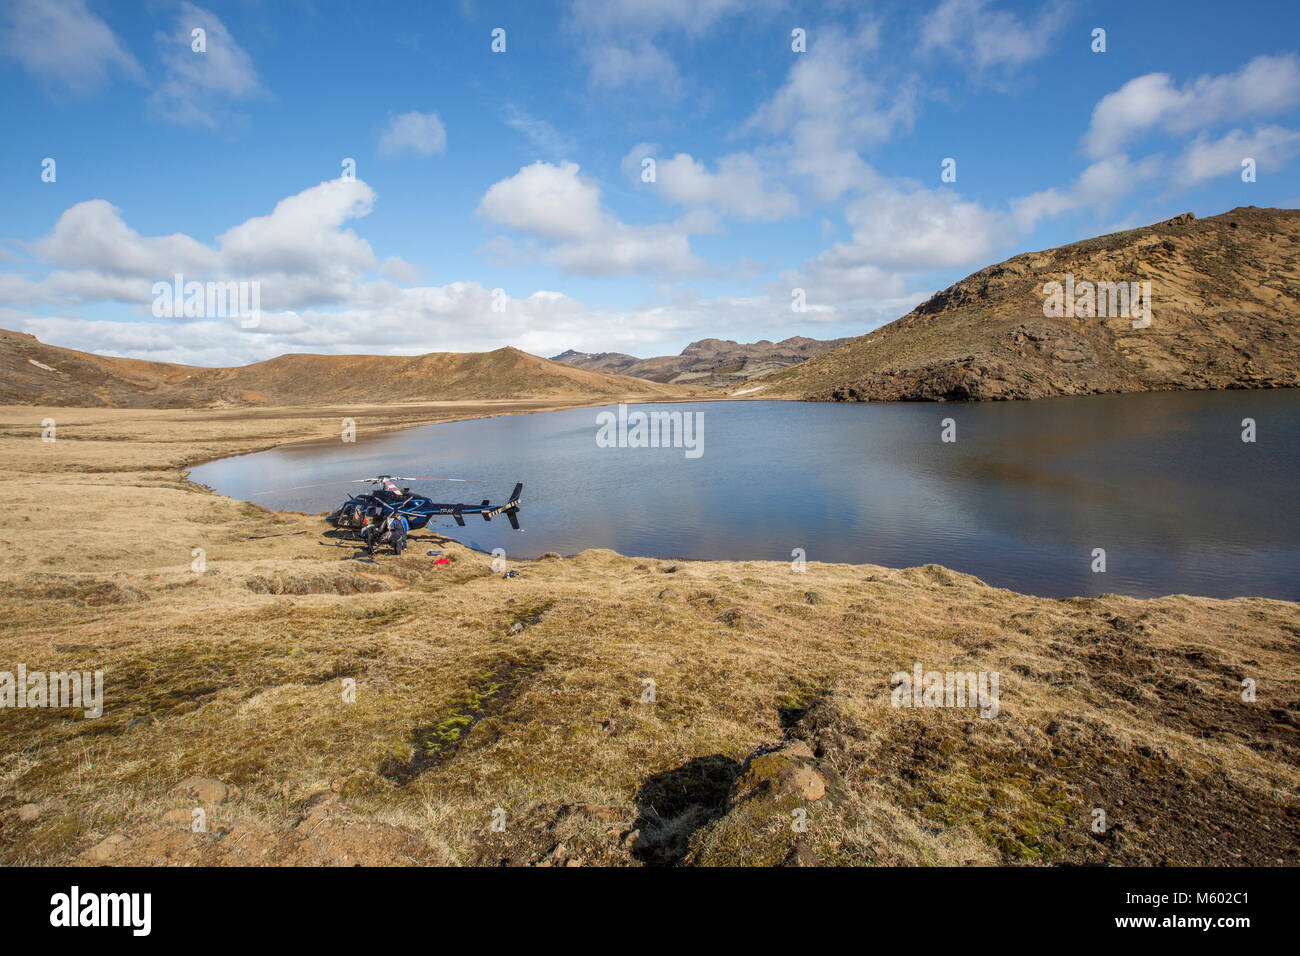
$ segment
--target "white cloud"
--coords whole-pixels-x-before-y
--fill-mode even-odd
[[[49,343],[106,354],[219,367],[264,360],[287,352],[405,354],[438,351],[478,351],[511,345],[545,357],[570,348],[588,351],[616,350],[649,356],[676,350],[668,345],[700,328],[719,336],[748,340],[764,334],[778,338],[814,327],[824,333],[832,322],[854,324],[831,334],[856,330],[867,312],[846,313],[820,307],[803,314],[792,313],[789,296],[719,297],[704,299],[685,293],[665,304],[624,310],[593,309],[562,293],[546,290],[507,299],[501,312],[494,309],[492,291],[474,281],[407,290],[381,282],[368,284],[363,295],[338,310],[264,311],[257,329],[240,329],[239,320],[133,321],[92,321],[65,314],[33,314],[0,308],[0,326],[34,334]]]
[[[593,86],[615,89],[625,87],[650,86],[669,98],[678,99],[684,92],[684,84],[674,62],[648,38],[641,38],[618,42],[602,42],[591,44],[583,49],[589,66],[589,78]]]
[[[51,300],[64,303],[89,303],[111,301],[135,305],[150,301],[152,282],[148,279],[131,276],[99,273],[93,270],[54,271],[41,284],[42,289],[51,295]]]
[[[250,56],[234,39],[222,21],[212,13],[189,2],[182,2],[170,31],[156,33],[155,37],[166,72],[162,82],[151,95],[150,103],[156,114],[169,121],[187,125],[215,126],[226,118],[224,105],[227,100],[245,100],[264,93]],[[195,52],[192,30],[204,29],[205,52]]]
[[[907,191],[894,187],[884,187],[854,200],[845,208],[845,217],[853,231],[851,240],[831,247],[846,261],[863,260],[911,272],[954,268],[986,263],[994,253],[1000,234],[996,215],[976,202],[962,200],[957,193],[947,189],[932,190],[920,188]]]
[[[50,234],[35,244],[34,252],[42,261],[61,266],[111,274],[140,276],[169,274],[173,271],[206,272],[220,269],[220,257],[216,252],[198,241],[182,234],[163,237],[145,237],[128,227],[117,210],[105,200],[95,199],[76,204],[62,214]]]
[[[251,218],[222,233],[213,247],[186,235],[146,237],[126,224],[120,212],[104,200],[88,200],[65,210],[49,234],[29,245],[35,264],[53,270],[39,281],[15,272],[0,272],[0,304],[71,309],[84,304],[115,302],[130,305],[143,321],[122,323],[88,321],[66,315],[9,323],[62,344],[158,359],[216,364],[263,359],[290,350],[409,352],[416,348],[468,350],[507,344],[561,350],[581,337],[581,344],[595,346],[607,321],[642,323],[639,335],[662,326],[654,310],[609,319],[556,292],[542,292],[514,302],[504,315],[492,309],[491,295],[476,283],[402,287],[420,280],[421,269],[393,255],[378,265],[370,244],[345,226],[370,212],[376,195],[364,181],[342,178],[318,184],[278,202],[268,215]],[[619,222],[600,208],[598,187],[579,179],[577,166],[551,167],[537,163],[484,199],[488,209],[520,212],[513,221],[535,241],[557,236],[540,250],[544,259],[567,271],[596,275],[644,272],[678,273],[698,268],[686,236],[712,226],[708,214],[691,214],[672,224],[633,226]],[[238,320],[155,322],[150,318],[154,282],[171,282],[177,272],[187,281],[258,281],[263,319],[257,330],[239,330]],[[587,204],[586,217],[565,216],[572,203]],[[576,231],[555,226],[566,220],[583,224]],[[532,201],[534,207],[518,210],[514,200]]]
[[[600,186],[580,176],[578,165],[570,162],[555,165],[540,161],[489,187],[479,205],[478,214],[504,227],[542,240],[547,245],[542,254],[544,260],[566,271],[589,275],[619,275],[650,271],[689,272],[700,266],[689,249],[688,234],[710,225],[701,219],[686,219],[670,225],[632,226],[620,222],[602,207]]]
[[[745,0],[573,0],[571,7],[571,18],[580,29],[604,33],[644,33],[649,35],[668,30],[676,30],[692,36],[698,36],[706,32],[724,17],[746,12],[753,12],[753,7],[762,5],[750,3],[748,11]]]
[[[1087,167],[1068,189],[1051,188],[1012,201],[1012,219],[1022,232],[1031,232],[1041,220],[1053,218],[1064,213],[1087,207],[1109,208],[1142,183],[1158,176],[1164,163],[1160,156],[1150,156],[1134,163],[1127,155],[1117,154],[1095,162]]]
[[[620,168],[623,174],[630,180],[640,182],[644,167],[644,161],[648,158],[656,158],[660,152],[660,145],[656,143],[642,142],[634,145],[625,155],[620,163]]]
[[[605,216],[601,209],[599,186],[579,176],[579,166],[571,161],[556,165],[539,161],[521,169],[518,173],[490,186],[480,203],[477,212],[489,219],[516,231],[533,234],[549,240],[579,239],[593,235],[601,229]]]
[[[422,280],[427,271],[396,256],[388,256],[380,265],[379,270],[380,274],[396,282],[408,285],[414,284]]]
[[[580,241],[563,243],[552,248],[546,257],[548,262],[566,271],[582,275],[613,276],[659,271],[678,273],[697,271],[701,266],[691,251],[687,235],[675,225],[631,226],[614,222],[598,235]]]
[[[1236,122],[1283,112],[1300,103],[1300,58],[1294,53],[1276,57],[1264,55],[1256,57],[1235,73],[1201,76],[1178,89],[1169,74],[1153,73],[1137,77],[1101,99],[1094,109],[1084,144],[1090,156],[1099,157],[1118,151],[1130,138],[1155,129],[1178,135],[1206,129],[1225,122]]]
[[[137,81],[143,77],[139,65],[105,21],[90,11],[84,0],[11,0],[0,24],[0,52],[17,60],[26,71],[53,93],[83,95],[104,86],[115,73]]]
[[[677,99],[685,92],[685,84],[674,62],[654,41],[661,34],[680,34],[692,39],[705,35],[725,19],[743,14],[750,21],[781,7],[781,0],[572,0],[567,26],[577,35],[581,54],[588,67],[590,85],[597,88],[651,87],[670,98]]]
[[[1300,152],[1300,133],[1277,126],[1266,126],[1250,134],[1237,128],[1217,140],[1211,139],[1205,131],[1197,136],[1174,162],[1171,177],[1173,184],[1182,187],[1192,186],[1221,175],[1241,175],[1242,161],[1247,158],[1255,159],[1259,173],[1270,172],[1280,167],[1286,160]]]
[[[577,146],[572,139],[558,131],[550,122],[532,115],[523,109],[513,104],[507,104],[503,111],[503,122],[528,140],[534,149],[553,159],[565,159],[577,151]]]
[[[375,198],[374,190],[362,180],[340,178],[324,182],[278,202],[270,215],[250,219],[218,237],[223,260],[230,270],[237,273],[261,272],[328,278],[338,281],[351,281],[376,265],[370,245],[352,231],[340,228],[344,222],[363,217],[371,211]]]
[[[392,156],[409,153],[428,157],[444,151],[446,146],[446,132],[437,113],[423,113],[412,111],[398,115],[390,115],[385,129],[378,144],[378,150],[381,155]]]
[[[369,317],[399,313],[438,311],[442,304],[458,301],[460,286],[431,289],[394,285],[420,282],[421,269],[393,255],[378,265],[370,244],[346,226],[348,221],[364,218],[374,205],[374,191],[360,179],[339,178],[313,186],[278,202],[269,215],[253,217],[218,235],[214,247],[182,234],[148,237],[129,227],[118,209],[98,198],[67,208],[48,234],[29,245],[36,264],[53,270],[39,281],[15,272],[0,272],[0,302],[20,306],[66,306],[99,302],[126,303],[147,314],[154,282],[170,282],[178,272],[188,281],[259,281],[262,310],[280,321],[306,321],[324,306]],[[683,273],[699,269],[687,237],[712,228],[712,216],[694,212],[671,224],[635,226],[618,221],[601,208],[598,187],[579,178],[577,166],[535,164],[494,187],[484,199],[484,213],[528,235],[531,252],[564,271],[586,274]],[[382,346],[382,337],[369,344]]]
[[[840,319],[846,307],[889,319],[902,315],[925,296],[908,288],[907,277],[935,271],[986,264],[1004,237],[1004,227],[997,215],[972,201],[964,201],[950,190],[882,186],[848,203],[844,215],[853,232],[850,239],[835,243],[784,278],[787,285],[805,289],[809,305],[826,304],[827,319]]]
[[[0,301],[43,311],[39,317],[17,310],[0,311],[4,324],[66,346],[157,360],[221,366],[260,360],[291,351],[394,354],[444,350],[465,351],[514,345],[545,356],[571,348],[662,354],[689,332],[747,339],[805,333],[848,334],[906,312],[924,294],[907,288],[898,251],[888,249],[869,219],[882,214],[886,196],[853,211],[854,241],[835,246],[806,267],[810,309],[794,314],[788,290],[778,287],[764,295],[708,298],[662,284],[656,305],[615,310],[595,308],[551,289],[508,300],[505,311],[494,310],[492,291],[475,281],[416,287],[417,269],[394,255],[377,264],[369,244],[345,226],[371,211],[374,191],[362,181],[339,179],[315,185],[278,203],[271,212],[231,227],[210,246],[188,236],[143,237],[103,199],[80,203],[65,212],[47,237],[29,245],[36,262],[55,270],[39,282],[0,271]],[[582,274],[679,273],[697,268],[687,237],[715,227],[713,214],[694,210],[673,223],[635,226],[620,222],[601,207],[599,186],[581,179],[577,165],[536,163],[493,187],[483,201],[484,214],[512,222],[547,262]],[[155,321],[150,314],[153,282],[170,280],[176,271],[188,281],[239,279],[260,281],[262,320],[255,329],[241,329],[238,318]],[[935,236],[946,228],[969,238],[981,221],[954,197],[925,200],[949,211],[947,221],[928,225]],[[125,302],[139,321],[93,321],[76,316],[78,305]],[[946,247],[935,238],[943,262],[958,258],[952,237]],[[915,228],[916,222],[894,219],[897,228]]]
[[[772,220],[790,217],[798,213],[798,203],[794,195],[779,185],[770,185],[757,160],[744,152],[719,158],[716,172],[710,172],[702,163],[685,153],[680,153],[672,158],[658,162],[656,172],[657,188],[670,202],[687,206],[706,206],[741,219]]]
[[[1062,3],[1047,4],[1031,22],[1024,22],[1014,13],[1002,10],[988,10],[989,0],[943,0],[940,4],[922,19],[920,53],[940,51],[968,60],[979,70],[1002,66],[1014,68],[1050,53],[1051,41],[1059,34],[1068,18],[1068,7]]]
[[[217,366],[258,361],[291,351],[398,353],[447,350],[466,351],[513,345],[544,355],[568,348],[625,350],[653,354],[668,350],[663,344],[695,328],[739,338],[753,337],[756,331],[808,326],[829,318],[855,322],[861,316],[818,310],[802,316],[791,314],[786,296],[702,299],[692,294],[667,294],[668,304],[614,311],[594,309],[557,291],[543,290],[508,300],[504,312],[494,309],[492,292],[477,282],[401,287],[418,278],[416,267],[393,255],[377,267],[369,243],[343,228],[347,221],[364,216],[374,203],[374,192],[363,181],[339,179],[314,186],[279,202],[268,215],[247,220],[220,235],[214,248],[182,234],[150,238],[129,227],[116,209],[103,200],[90,200],[67,209],[47,236],[29,245],[36,262],[54,270],[39,282],[11,272],[0,272],[0,302],[42,310],[39,316],[15,309],[0,309],[0,322],[53,343],[116,355]],[[594,203],[587,233],[571,233],[544,251],[558,265],[575,271],[617,273],[658,268],[671,272],[693,262],[686,235],[709,227],[710,216],[692,214],[673,224],[635,227],[620,223],[600,210],[598,189],[578,179],[576,168],[538,166],[515,186],[549,175],[561,195]],[[238,318],[155,320],[150,314],[153,282],[170,281],[177,271],[188,281],[242,279],[260,282],[262,317],[256,329],[241,329]],[[107,302],[127,303],[140,320],[96,321],[76,316],[80,305]],[[545,215],[553,210],[545,204],[518,221],[552,234]]]
[[[1177,88],[1168,74],[1154,73],[1137,77],[1098,101],[1081,145],[1094,160],[1068,188],[1050,188],[1012,201],[1011,218],[1019,230],[1030,233],[1041,221],[1087,207],[1105,213],[1142,183],[1163,175],[1172,191],[1197,185],[1215,176],[1240,172],[1243,158],[1254,158],[1261,169],[1276,169],[1300,150],[1300,133],[1278,126],[1257,127],[1252,134],[1238,128],[1214,140],[1208,129],[1229,120],[1284,111],[1300,103],[1300,57],[1290,54],[1278,57],[1259,56],[1234,73],[1202,76]],[[1135,161],[1119,149],[1127,142],[1153,129],[1176,135],[1199,131],[1172,161],[1157,153]]]
[[[899,185],[881,183],[847,204],[844,216],[853,233],[848,240],[835,243],[794,270],[790,270],[768,289],[773,299],[791,295],[793,289],[802,289],[806,298],[805,323],[811,326],[843,325],[851,321],[854,335],[907,313],[934,290],[914,288],[913,282],[919,277],[942,270],[982,266],[989,262],[999,245],[1009,238],[1006,218],[976,202],[963,200],[950,189],[929,190],[914,183]],[[831,334],[820,328],[816,334]]]
[[[916,96],[913,81],[903,79],[887,88],[866,78],[865,63],[871,50],[867,43],[856,41],[834,29],[810,36],[808,52],[797,56],[781,88],[744,124],[747,130],[758,129],[787,137],[786,153],[789,173],[808,179],[814,192],[824,200],[837,200],[846,190],[868,186],[875,176],[857,151],[888,140],[898,130],[910,130],[916,118]],[[869,38],[875,32],[865,29],[861,35]]]
[[[13,305],[29,305],[53,303],[58,301],[57,295],[42,285],[16,273],[0,272],[0,303],[7,303]]]
[[[265,306],[283,309],[346,300],[363,277],[377,266],[371,246],[343,224],[367,214],[373,206],[374,191],[360,179],[338,179],[318,184],[279,202],[269,215],[251,218],[218,236],[216,249],[184,234],[148,238],[130,228],[111,204],[99,199],[81,202],[64,211],[49,234],[31,245],[37,260],[59,269],[38,283],[0,285],[0,300],[15,303],[38,301],[81,302],[107,300],[146,305],[152,299],[147,290],[156,281],[170,281],[177,272],[194,281],[240,279],[260,281]]]

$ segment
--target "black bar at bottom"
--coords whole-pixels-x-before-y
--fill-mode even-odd
[[[1288,921],[1280,912],[1291,873],[1285,870],[1071,868],[522,871],[516,869],[0,869],[0,911],[8,945],[27,937],[117,937],[128,944],[254,934],[260,943],[337,944],[354,938],[360,944],[407,930],[430,935],[430,944],[457,925],[473,935],[482,931],[494,947],[516,932],[522,939],[627,940],[632,935],[662,933],[671,940],[688,919],[692,925],[712,925],[731,939],[787,931],[820,934],[831,927],[869,933],[863,945],[933,941],[943,945],[1017,940],[1176,939],[1183,942],[1194,936],[1228,947],[1262,927],[1277,933]],[[73,886],[80,902],[99,894],[149,894],[148,936],[137,936],[128,914],[143,915],[142,905],[129,912],[121,927],[52,926],[51,915],[67,924]]]

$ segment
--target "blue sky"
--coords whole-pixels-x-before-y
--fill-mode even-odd
[[[868,332],[970,272],[1014,254],[1191,212],[1204,217],[1241,205],[1300,206],[1300,15],[1294,2],[1240,4],[924,1],[913,3],[785,3],[778,0],[575,0],[565,3],[103,2],[99,0],[0,0],[0,175],[5,185],[0,231],[0,325],[85,351],[209,365],[242,364],[290,351],[410,353],[517,346],[545,356],[566,349],[672,354],[696,338],[834,337]],[[179,273],[189,282],[256,282],[261,311],[254,325],[236,315],[158,316],[154,286]],[[955,159],[956,181],[941,180],[943,159]],[[1255,160],[1256,181],[1243,182],[1242,159]],[[505,30],[505,52],[491,50],[496,28]],[[1105,29],[1105,52],[1093,52],[1095,29]],[[806,51],[794,51],[793,30],[804,30]],[[654,182],[643,182],[644,159],[654,159]]]

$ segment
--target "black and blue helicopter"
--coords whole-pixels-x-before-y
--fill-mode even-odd
[[[355,479],[354,483],[367,483],[378,486],[367,492],[354,495],[327,516],[327,520],[337,528],[358,529],[381,521],[394,512],[405,517],[411,529],[424,528],[433,517],[449,516],[460,526],[465,526],[465,516],[481,516],[487,522],[493,517],[504,515],[513,529],[520,530],[518,515],[523,484],[517,483],[505,504],[493,505],[487,498],[478,503],[438,503],[423,495],[412,493],[409,488],[399,488],[396,482],[419,481],[473,481],[469,479],[416,478],[382,475],[371,478]]]

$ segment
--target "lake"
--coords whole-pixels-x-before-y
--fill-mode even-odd
[[[791,560],[800,548],[808,561],[872,563],[896,568],[934,563],[977,576],[991,584],[1043,596],[1186,593],[1218,597],[1255,596],[1300,600],[1300,544],[1295,495],[1300,467],[1300,390],[1153,393],[972,404],[847,404],[746,401],[629,406],[621,441],[616,406],[458,422],[369,435],[359,419],[355,444],[337,440],[287,446],[195,467],[190,477],[226,495],[277,509],[327,512],[360,487],[345,481],[382,473],[479,479],[479,484],[422,483],[413,487],[436,501],[504,501],[515,481],[525,482],[519,534],[504,521],[467,518],[467,528],[439,518],[429,526],[474,548],[522,557],[600,547],[652,558]],[[694,447],[635,447],[637,412],[682,413],[703,427],[687,435]],[[1254,420],[1255,442],[1241,440],[1246,418]],[[1095,571],[1097,549],[1104,550],[1105,571]]]

